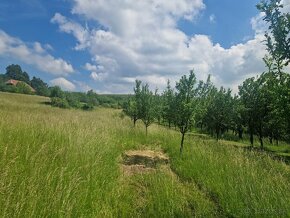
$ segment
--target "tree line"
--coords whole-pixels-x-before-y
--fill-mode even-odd
[[[261,148],[264,148],[264,140],[267,138],[272,143],[282,140],[290,142],[290,75],[283,71],[290,61],[290,17],[289,13],[281,13],[283,6],[280,0],[272,0],[268,1],[262,0],[256,7],[265,14],[264,20],[268,23],[269,28],[265,35],[265,42],[267,46],[268,54],[263,59],[267,70],[259,76],[246,79],[238,88],[238,93],[233,95],[231,90],[223,87],[219,88],[215,87],[209,75],[206,81],[197,81],[193,69],[188,76],[183,75],[173,88],[168,80],[166,89],[159,95],[156,89],[153,93],[147,84],[143,84],[142,81],[136,80],[136,84],[134,90],[134,94],[124,106],[124,112],[130,116],[135,126],[136,121],[140,119],[144,124],[147,132],[148,127],[154,122],[178,128],[181,134],[180,152],[182,152],[184,139],[185,134],[194,128],[198,128],[216,137],[217,141],[226,131],[233,131],[241,140],[246,132],[249,137],[250,144],[253,146],[254,140],[254,135],[258,138]]]
[[[58,86],[50,86],[41,79],[34,76],[31,80],[28,73],[22,70],[21,66],[17,64],[12,64],[6,67],[6,74],[0,74],[0,91],[4,92],[8,92],[26,94],[34,94],[47,97],[50,97],[50,104],[53,106],[63,108],[73,108],[87,110],[92,110],[93,108],[98,106],[114,108],[121,108],[123,102],[127,100],[128,95],[100,95],[91,90],[85,93],[83,92],[72,92],[64,91]],[[20,81],[15,85],[7,85],[6,82],[10,79]]]

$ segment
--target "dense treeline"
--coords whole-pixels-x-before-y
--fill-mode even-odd
[[[27,94],[34,94],[51,98],[51,105],[62,108],[74,108],[86,110],[92,110],[94,107],[99,106],[116,108],[120,108],[127,99],[127,95],[99,95],[92,90],[88,91],[87,93],[79,92],[70,92],[64,91],[58,86],[49,87],[42,79],[34,77],[30,80],[29,74],[21,69],[21,65],[13,64],[6,67],[6,74],[0,74],[0,91],[7,92]],[[14,84],[6,84],[10,80],[14,80],[17,82]]]
[[[242,139],[245,132],[249,137],[252,146],[254,142],[254,136],[258,137],[261,147],[264,148],[264,139],[268,138],[271,144],[272,142],[282,140],[290,142],[290,75],[283,71],[290,61],[290,41],[289,36],[290,30],[290,17],[289,13],[283,13],[279,10],[283,7],[280,3],[280,0],[273,0],[269,1],[263,1],[256,7],[265,14],[264,20],[269,23],[269,30],[265,34],[268,51],[269,54],[263,59],[267,70],[259,76],[246,79],[238,88],[238,94],[233,95],[230,89],[220,88],[215,87],[209,76],[206,82],[202,81],[197,82],[193,71],[191,71],[189,76],[184,76],[176,84],[175,88],[171,88],[169,80],[166,90],[160,95],[149,90],[148,84],[142,85],[142,81],[136,81],[135,94],[124,106],[125,113],[130,116],[135,124],[138,119],[142,120],[146,128],[146,133],[149,125],[154,121],[178,128],[182,136],[181,141],[180,152],[182,152],[185,133],[189,131],[193,128],[200,128],[218,139],[227,131],[232,131]]]

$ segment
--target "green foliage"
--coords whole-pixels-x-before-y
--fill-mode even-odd
[[[175,102],[176,106],[175,111],[175,124],[178,126],[182,136],[180,148],[180,153],[182,152],[183,148],[184,134],[188,131],[193,127],[194,123],[194,115],[196,104],[196,88],[195,90],[196,78],[194,73],[192,69],[188,78],[184,75],[176,85],[176,88],[177,92],[175,98]]]
[[[5,74],[7,78],[17,80],[22,81],[28,84],[30,84],[30,81],[29,76],[26,72],[22,71],[21,67],[18,65],[13,64],[6,67],[6,74]]]
[[[216,136],[217,140],[220,138],[220,134],[222,134],[226,131],[230,129],[233,116],[233,99],[231,95],[231,90],[225,90],[222,86],[218,92],[216,89],[212,89],[210,101],[209,100],[208,104],[205,121],[209,130],[212,132],[215,131]]]
[[[142,86],[140,96],[140,118],[143,122],[145,126],[146,130],[146,136],[147,134],[147,130],[150,125],[154,122],[156,115],[156,111],[155,109],[156,105],[155,105],[153,92],[149,90],[149,85],[147,84],[143,85]]]
[[[176,114],[175,111],[176,110],[175,105],[176,105],[175,102],[174,90],[172,88],[170,84],[170,81],[168,80],[166,89],[165,90],[162,95],[162,110],[161,112],[163,119],[167,121],[169,129],[170,127],[171,129],[171,125],[174,123]]]
[[[130,117],[134,124],[134,128],[136,124],[136,122],[139,118],[138,113],[136,100],[133,98],[129,98],[127,102],[125,102],[123,106],[123,110],[126,115]]]
[[[265,35],[267,48],[268,51],[275,61],[276,69],[280,72],[284,65],[288,65],[290,61],[290,16],[289,12],[285,13],[280,12],[283,7],[282,3],[281,5],[281,0],[262,0],[257,6],[258,10],[265,13],[264,19],[268,24],[269,28]]]
[[[64,108],[65,108],[65,109],[70,107],[68,101],[65,99],[57,97],[51,97],[51,105],[55,107]]]
[[[75,108],[81,108],[82,106],[82,105],[78,97],[78,96],[73,93],[69,92],[65,92],[65,96],[64,98],[68,103],[70,107]]]
[[[30,80],[31,87],[35,89],[37,95],[46,96],[50,96],[50,91],[48,86],[47,83],[43,82],[40,78],[33,77],[31,81]]]
[[[50,89],[50,96],[51,98],[55,97],[60,98],[64,98],[65,96],[64,92],[63,92],[59,86],[56,86],[48,88]]]
[[[86,111],[92,111],[94,108],[95,107],[91,104],[84,103],[86,104],[83,104],[81,108]]]
[[[16,92],[18,93],[29,94],[33,94],[32,90],[30,86],[24,82],[18,82],[16,86]]]

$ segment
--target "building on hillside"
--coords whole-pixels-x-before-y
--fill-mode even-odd
[[[17,86],[18,83],[23,83],[28,87],[30,88],[31,92],[34,92],[32,93],[36,92],[34,88],[33,88],[28,84],[22,81],[11,79],[5,82],[7,83],[4,84],[8,85]]]

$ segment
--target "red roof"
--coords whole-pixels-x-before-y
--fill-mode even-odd
[[[34,90],[31,86],[26,83],[22,81],[11,79],[7,81],[6,84],[7,85],[11,85],[16,86],[20,81],[20,83],[24,83],[28,86],[30,86],[29,87],[33,93],[34,91],[35,93],[35,88]]]
[[[15,86],[20,82],[22,81],[14,80],[15,79],[11,79],[6,82],[7,85],[13,85]]]

